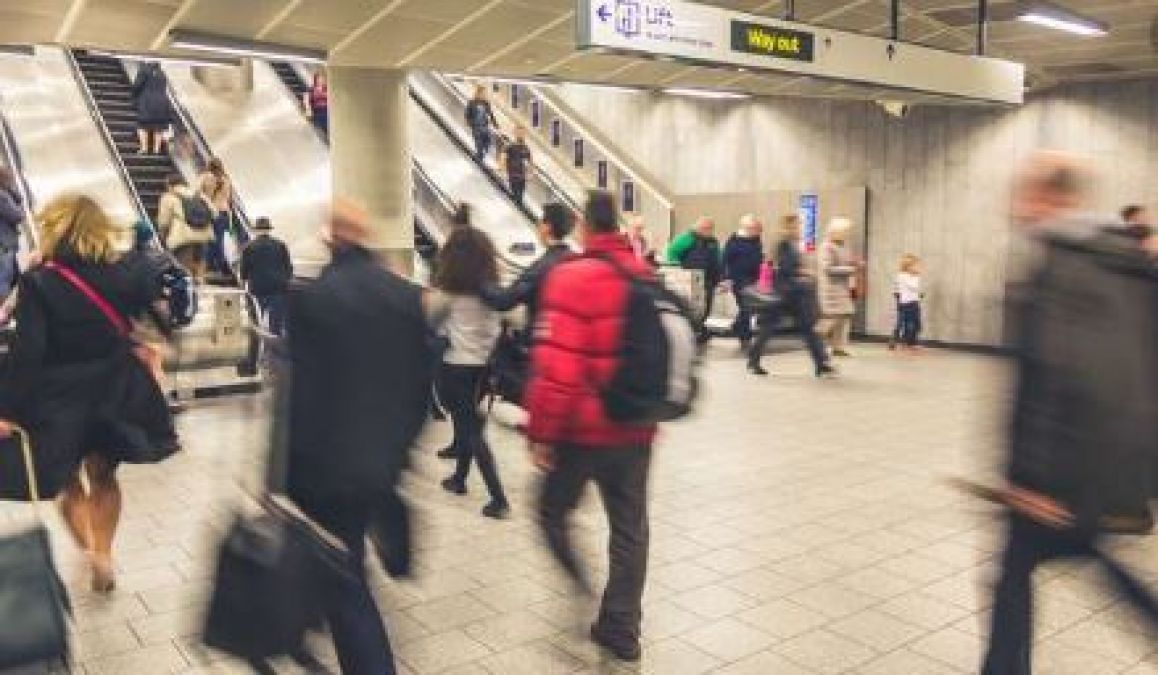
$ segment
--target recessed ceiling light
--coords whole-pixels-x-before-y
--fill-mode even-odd
[[[742,92],[710,90],[690,88],[667,88],[662,90],[664,94],[697,98],[723,100],[727,99],[736,100],[750,98],[750,95]]]
[[[1067,32],[1087,37],[1103,36],[1108,33],[1107,25],[1099,21],[1081,15],[1059,6],[1047,3],[1035,3],[1024,8],[1017,16],[1020,21]]]
[[[169,32],[170,46],[178,48],[247,57],[255,57],[273,60],[313,63],[324,63],[327,55],[323,51],[273,43],[242,39],[225,36],[178,29]]]

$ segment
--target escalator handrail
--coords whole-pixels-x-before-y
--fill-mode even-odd
[[[531,162],[532,168],[539,180],[546,185],[551,193],[558,199],[565,204],[575,213],[581,213],[582,209],[576,200],[561,187],[539,163]],[[466,106],[467,100],[461,91],[442,75],[438,73],[430,73],[430,77],[440,86],[449,92],[460,103]]]
[[[421,165],[417,159],[411,156],[412,169],[418,177],[421,182],[433,193],[443,208],[445,213],[450,214],[454,213],[457,206],[456,202],[439,187]]]
[[[33,225],[35,211],[32,193],[24,173],[23,161],[18,147],[13,139],[11,128],[4,113],[0,110],[0,143],[7,166],[11,168],[15,179],[17,190],[20,194],[25,217],[20,226],[23,234],[34,249],[38,247],[39,243],[36,229]]]
[[[112,161],[121,178],[122,182],[137,210],[138,218],[151,222],[149,215],[134,185],[114,140],[106,124],[89,86],[87,79],[81,70],[73,49],[65,47],[63,51],[72,74],[79,87],[90,114],[111,156]]]

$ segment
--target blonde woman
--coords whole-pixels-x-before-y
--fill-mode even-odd
[[[43,495],[63,495],[60,506],[69,529],[90,560],[93,590],[109,593],[115,587],[112,547],[121,509],[121,492],[114,472],[119,461],[158,461],[178,447],[163,395],[144,366],[134,356],[128,333],[131,318],[141,316],[160,293],[121,259],[115,244],[120,232],[92,197],[72,195],[53,199],[37,217],[43,263],[21,277],[16,332],[0,384],[0,437],[8,437],[16,424],[31,431]],[[132,437],[149,439],[151,450],[128,439]]]
[[[827,229],[826,240],[821,246],[818,258],[818,291],[822,318],[817,327],[817,332],[825,341],[834,356],[843,357],[849,356],[848,348],[853,317],[856,311],[853,296],[853,286],[858,268],[846,245],[847,239],[852,223],[847,218],[839,217],[831,220]]]

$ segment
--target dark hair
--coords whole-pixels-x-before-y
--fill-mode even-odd
[[[1134,205],[1129,205],[1123,208],[1121,212],[1121,217],[1123,221],[1128,222],[1145,211],[1145,207],[1136,204]]]
[[[472,209],[470,205],[466,203],[461,203],[456,206],[451,218],[451,224],[454,226],[469,227],[472,223]]]
[[[211,157],[206,166],[206,170],[218,178],[224,178],[225,172],[222,161],[216,157]]]
[[[593,190],[588,192],[587,201],[585,208],[585,220],[589,229],[599,233],[610,233],[618,231],[618,212],[615,197],[607,191]]]
[[[544,205],[542,219],[549,227],[551,237],[556,240],[562,240],[572,233],[574,225],[574,215],[571,210],[561,203],[556,202],[552,202]]]
[[[0,188],[10,189],[15,187],[16,182],[15,178],[15,174],[11,169],[6,166],[0,166]]]
[[[165,185],[167,190],[175,187],[185,185],[186,183],[184,178],[179,174],[171,174],[166,177]]]
[[[481,230],[468,226],[461,226],[452,230],[438,254],[435,266],[434,286],[443,291],[456,294],[477,294],[484,286],[498,282],[498,270],[496,258],[496,250],[490,238]]]

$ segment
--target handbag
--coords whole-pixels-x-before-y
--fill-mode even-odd
[[[237,516],[219,551],[214,585],[202,639],[206,645],[252,662],[287,655],[295,656],[304,653],[305,633],[320,628],[325,616],[325,597],[331,584],[353,583],[348,551],[338,540],[310,520],[283,495],[288,467],[287,454],[288,368],[272,362],[275,398],[266,494],[257,499],[257,513]]]
[[[13,433],[18,438],[26,473],[30,500],[33,505],[37,525],[23,532],[0,538],[0,670],[67,659],[69,651],[66,617],[71,612],[65,588],[54,565],[49,539],[39,507],[40,496],[28,434],[23,429],[15,429]]]

